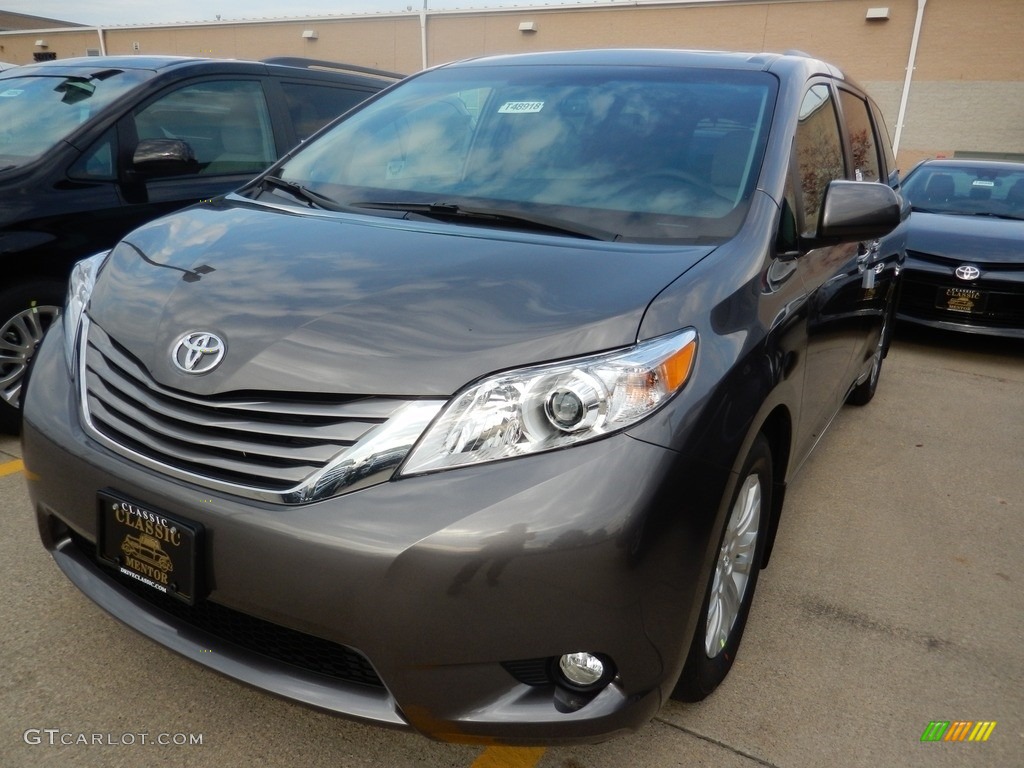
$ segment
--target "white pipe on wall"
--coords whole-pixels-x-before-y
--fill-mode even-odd
[[[916,57],[925,7],[927,0],[918,0],[918,5],[908,62],[898,115],[893,143],[893,150],[894,154],[898,152],[901,137],[909,98],[909,94],[914,70],[916,66]]]

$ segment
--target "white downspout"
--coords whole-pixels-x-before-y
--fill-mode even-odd
[[[916,65],[916,57],[925,7],[927,0],[918,0],[917,12],[909,56],[899,110],[893,143],[894,156],[898,151],[906,113],[913,73]]]
[[[98,36],[99,42],[100,56],[106,56],[105,40],[104,29],[101,27],[97,27],[96,29]]]
[[[423,5],[420,14],[421,51],[422,57],[421,69],[425,70],[427,67],[427,35],[426,28],[428,0],[423,0]]]

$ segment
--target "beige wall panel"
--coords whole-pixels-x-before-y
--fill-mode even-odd
[[[59,59],[68,58],[87,55],[87,49],[96,49],[100,48],[99,37],[94,29],[78,31],[55,33],[49,31],[13,34],[0,37],[0,60],[16,64],[27,64],[33,62],[34,53],[44,51],[55,53]],[[40,39],[46,40],[47,48],[36,47],[35,42]]]
[[[354,20],[342,22],[314,22],[310,20],[297,23],[265,24],[121,30],[107,31],[107,51],[112,54],[163,54],[245,59],[260,59],[272,56],[303,56],[337,61],[409,73],[420,69],[419,21],[408,18],[392,17],[378,20]],[[302,32],[308,29],[315,30],[319,38],[312,40],[303,39]],[[137,41],[139,50],[133,48]]]
[[[834,0],[830,2],[804,3],[776,3],[770,6],[763,44],[768,51],[801,50],[835,64],[860,83],[870,80],[902,80],[910,50],[917,5],[915,0]],[[891,13],[888,20],[867,21],[865,17],[869,7],[888,7]]]
[[[927,0],[920,47],[914,79],[942,81],[987,80],[1024,81],[1024,0]]]
[[[1024,155],[1024,82],[1011,83],[998,81],[950,83],[915,81],[909,99],[908,116],[901,141],[901,149],[925,151],[931,154],[952,155],[954,151],[1017,153]]]
[[[634,47],[730,49],[743,48],[760,52],[767,9],[766,5],[746,5],[737,7],[672,9],[627,7],[610,9],[521,12],[479,15],[440,15],[429,20],[429,62],[435,64],[477,55],[564,49]],[[522,21],[534,21],[538,27],[535,33],[523,33],[517,28]]]

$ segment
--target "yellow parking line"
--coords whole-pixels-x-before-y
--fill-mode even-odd
[[[499,747],[493,746],[485,749],[472,764],[470,768],[534,768],[545,752],[545,748],[519,747]]]
[[[19,472],[24,471],[24,465],[22,460],[15,460],[1,464],[0,465],[0,477]]]

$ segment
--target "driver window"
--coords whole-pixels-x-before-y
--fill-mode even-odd
[[[276,151],[269,113],[261,84],[256,81],[205,81],[180,88],[152,102],[133,116],[138,139],[176,139],[184,141],[192,148],[202,175],[241,174],[254,174],[263,170],[276,160]]]
[[[808,90],[802,103],[796,135],[796,149],[803,213],[800,229],[802,236],[812,237],[816,234],[821,206],[826,187],[830,181],[845,178],[845,168],[838,124],[830,88],[824,84],[816,84]]]
[[[876,182],[882,180],[877,145],[867,104],[864,100],[853,94],[844,90],[840,90],[840,98],[852,154],[854,178],[858,181],[869,181]]]

